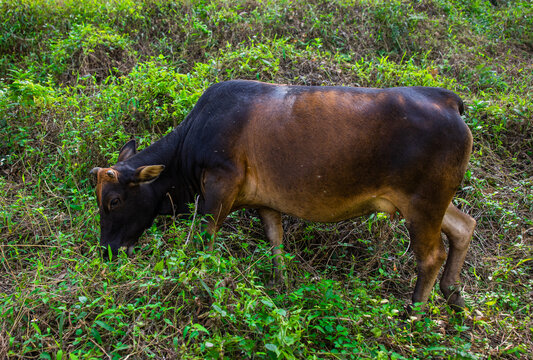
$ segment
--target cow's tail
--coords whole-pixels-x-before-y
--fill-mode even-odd
[[[457,95],[458,101],[458,110],[460,115],[463,115],[464,113],[464,104],[462,99],[458,96]]]
[[[459,115],[463,115],[465,111],[465,104],[463,103],[463,99],[461,99],[461,97],[455,93],[451,91],[447,91],[447,101],[448,105],[454,106],[457,111],[458,113],[459,111]]]
[[[452,92],[451,91],[452,96],[455,101],[459,114],[462,115],[464,114],[464,105],[463,101],[460,96]]]

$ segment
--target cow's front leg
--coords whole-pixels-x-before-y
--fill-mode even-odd
[[[216,235],[225,219],[232,210],[239,188],[242,179],[236,173],[219,170],[204,171],[202,182],[202,187],[204,202],[201,210],[207,217],[207,222],[206,229],[209,239],[208,251],[213,251],[214,243]]]
[[[281,248],[283,236],[283,231],[280,212],[267,208],[262,208],[258,210],[263,223],[266,235],[272,247],[273,263],[273,273],[274,281],[278,284],[282,284],[286,281],[286,277],[284,276],[285,268]]]

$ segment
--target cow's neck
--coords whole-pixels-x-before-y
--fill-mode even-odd
[[[181,145],[183,141],[185,130],[183,126],[179,126],[170,133],[154,143],[131,158],[126,161],[133,168],[148,165],[165,165],[165,170],[157,180],[150,184],[150,185],[161,201],[159,213],[170,215],[178,213],[185,213],[189,211],[187,204],[194,202],[194,192],[193,188],[184,177],[180,161]]]
[[[176,153],[179,143],[179,137],[177,129],[176,129],[171,132],[138,153],[126,161],[131,168],[136,168],[147,165],[164,165],[167,170],[174,170],[176,157]]]

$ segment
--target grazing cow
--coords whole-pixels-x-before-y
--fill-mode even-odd
[[[426,303],[442,263],[447,259],[440,287],[449,304],[464,308],[464,301],[458,289],[460,273],[475,225],[475,220],[450,203],[464,176],[472,146],[472,135],[460,116],[463,111],[462,100],[446,89],[419,87],[380,89],[342,87],[315,87],[276,85],[250,81],[229,81],[216,84],[207,89],[183,123],[157,142],[137,154],[135,142],[131,140],[121,149],[117,164],[109,168],[93,168],[97,178],[96,191],[101,223],[101,245],[116,253],[121,246],[132,247],[158,214],[184,213],[199,194],[198,212],[210,215],[207,230],[212,239],[229,213],[240,208],[256,208],[272,245],[276,269],[283,235],[281,213],[312,221],[335,222],[374,212],[401,213],[407,221],[413,250],[417,259],[418,275],[412,301]],[[441,240],[441,230],[450,240],[448,258]]]

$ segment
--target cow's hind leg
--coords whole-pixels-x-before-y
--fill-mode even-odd
[[[440,221],[435,218],[427,215],[429,213],[418,210],[416,214],[413,214],[407,219],[409,223],[409,230],[411,238],[411,244],[417,260],[418,272],[417,280],[414,292],[412,298],[413,303],[426,303],[434,284],[439,271],[446,257],[446,253],[440,235]]]
[[[460,274],[472,236],[476,223],[473,218],[457,209],[453,204],[450,204],[445,214],[442,224],[442,230],[449,239],[449,250],[444,272],[440,284],[441,290],[448,303],[452,306],[461,309],[465,307],[464,300],[460,293],[459,286],[459,280]]]
[[[272,257],[274,281],[278,284],[282,283],[285,278],[283,273],[284,271],[284,266],[281,247],[283,238],[283,231],[281,217],[281,213],[269,208],[260,208],[258,211],[263,223],[266,235],[272,247],[272,251],[273,259]]]

